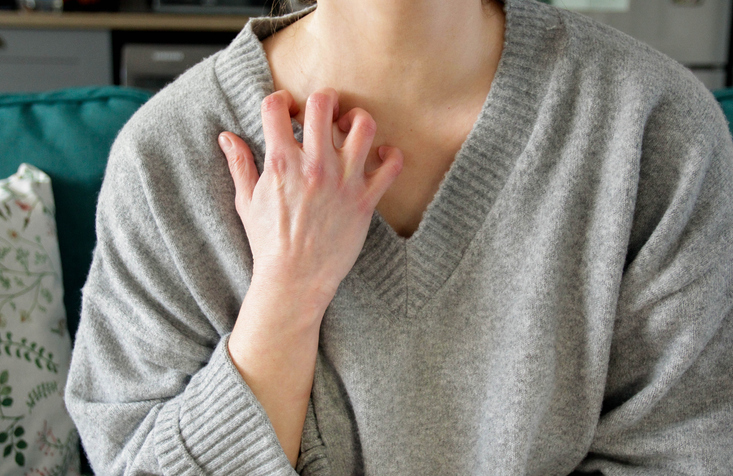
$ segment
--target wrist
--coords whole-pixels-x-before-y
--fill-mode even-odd
[[[267,272],[259,271],[255,268],[250,284],[248,295],[256,296],[258,301],[268,301],[279,308],[292,309],[300,314],[303,320],[317,319],[320,325],[320,319],[334,297],[339,283],[333,283],[310,276],[299,276],[298,271],[280,270],[276,272]]]
[[[309,397],[319,339],[320,325],[324,311],[317,307],[306,309],[292,293],[270,283],[253,280],[241,306],[238,317],[228,341],[228,350],[232,360],[242,376],[251,387],[266,388],[271,384],[285,391],[278,397],[299,400]]]

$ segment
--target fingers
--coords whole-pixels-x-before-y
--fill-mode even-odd
[[[371,148],[376,133],[377,127],[376,123],[370,114],[360,108],[352,109],[339,119],[338,126],[341,131],[348,134],[345,139],[341,149],[347,150],[352,157],[352,163],[350,166],[360,170],[363,169],[365,160]]]
[[[304,128],[303,146],[304,150],[309,157],[314,158],[320,157],[329,147],[334,149],[332,124],[338,117],[339,109],[337,92],[331,88],[323,88],[311,94],[308,98],[305,109]]]
[[[268,150],[272,151],[281,148],[286,148],[297,144],[292,129],[291,118],[298,114],[299,108],[289,91],[284,90],[280,90],[264,98],[262,102],[261,107],[261,111],[264,135]]]
[[[219,146],[226,156],[230,172],[234,181],[236,193],[237,207],[241,204],[248,205],[252,198],[253,192],[259,177],[250,148],[241,138],[230,132],[222,132],[218,138]]]
[[[382,161],[381,165],[375,170],[368,174],[367,180],[369,193],[369,198],[374,207],[375,206],[402,170],[404,156],[399,148],[387,146],[379,146],[378,153]]]
[[[323,88],[311,94],[308,98],[305,109],[302,150],[305,154],[300,168],[313,183],[320,183],[324,171],[331,168],[328,164],[337,163],[340,154],[345,162],[344,178],[357,176],[356,171],[364,172],[364,165],[375,137],[377,126],[371,115],[361,108],[354,108],[339,119],[338,93],[333,88]],[[291,146],[299,146],[293,135],[291,118],[299,113],[299,109],[289,91],[281,90],[268,96],[262,103],[263,126],[269,163],[280,162],[284,159],[284,154],[271,154],[277,150],[286,150]],[[381,146],[378,150],[382,163],[377,169],[362,176],[366,184],[367,201],[376,204],[402,170],[403,153],[397,147]],[[240,180],[246,200],[250,201],[258,176],[252,163],[252,173],[242,171]],[[336,120],[338,129],[347,134],[339,149],[344,153],[338,154],[334,140],[334,124]],[[232,174],[237,184],[236,167],[239,162],[234,153],[232,157],[226,152],[232,168]],[[239,138],[231,134],[235,138],[247,147]],[[221,135],[229,138],[228,132]],[[277,168],[276,164],[270,166]]]

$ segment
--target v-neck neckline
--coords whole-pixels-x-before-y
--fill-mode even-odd
[[[417,229],[410,237],[401,237],[375,210],[364,246],[350,274],[359,276],[380,300],[397,316],[415,317],[453,274],[474,237],[483,224],[530,137],[555,58],[548,52],[557,51],[557,43],[565,38],[556,9],[526,0],[506,0],[505,45],[488,94],[477,119],[427,208]],[[239,120],[260,170],[264,162],[265,145],[259,108],[261,101],[274,90],[272,75],[261,40],[310,12],[312,8],[281,17],[252,19],[217,62],[217,77]],[[302,142],[302,126],[292,120],[295,138]]]

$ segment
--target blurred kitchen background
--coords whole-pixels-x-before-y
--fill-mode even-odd
[[[546,0],[545,2],[561,7],[579,11],[599,21],[612,26],[646,43],[672,57],[692,70],[699,79],[711,89],[717,89],[732,85],[730,49],[731,11],[731,0]]]
[[[157,91],[190,66],[228,44],[251,16],[266,14],[274,9],[272,0],[0,0],[0,92],[40,91],[78,86],[114,84],[131,86]],[[677,60],[692,70],[709,89],[717,89],[732,85],[730,42],[732,0],[542,0],[559,7],[576,10],[638,38]],[[299,8],[296,2],[290,8]]]

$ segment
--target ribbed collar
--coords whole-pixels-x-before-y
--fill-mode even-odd
[[[400,237],[376,211],[365,244],[352,272],[361,277],[372,290],[372,295],[384,302],[396,316],[414,317],[448,279],[458,265],[470,243],[484,222],[530,136],[564,36],[561,21],[555,8],[530,0],[507,0],[505,4],[506,20],[505,42],[498,69],[480,114],[424,215],[417,231],[408,239]],[[273,89],[273,80],[261,40],[308,13],[310,9],[282,17],[252,19],[216,63],[216,72],[222,88],[247,137],[260,170],[263,165],[265,145],[260,114],[260,103]],[[293,120],[294,136],[302,141],[302,127]]]

